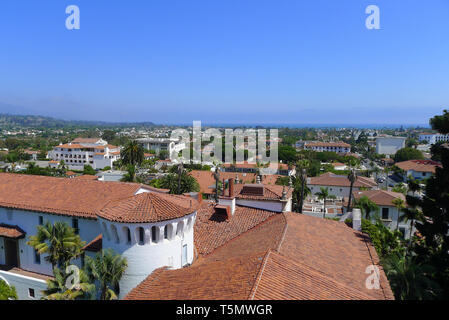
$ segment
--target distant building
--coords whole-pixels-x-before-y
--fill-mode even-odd
[[[120,148],[109,144],[104,140],[100,139],[78,138],[71,142],[54,147],[54,149],[48,153],[48,156],[52,161],[48,164],[53,167],[57,166],[62,159],[67,167],[71,170],[83,170],[84,165],[89,165],[96,169],[102,169],[108,166],[112,167],[114,161],[118,160],[120,157]]]
[[[435,133],[422,133],[420,134],[419,135],[419,142],[427,141],[428,144],[435,144],[439,142],[445,142],[449,141],[449,134],[443,135],[445,134]]]
[[[400,221],[399,217],[403,215],[402,213],[399,215],[398,209],[396,207],[393,202],[396,199],[401,199],[405,202],[406,201],[405,196],[401,193],[394,192],[390,191],[380,190],[368,190],[364,191],[357,191],[353,192],[353,198],[357,201],[363,196],[367,197],[376,204],[379,208],[378,212],[370,212],[370,219],[375,223],[377,214],[383,224],[391,230],[398,230],[402,232],[405,239],[408,239],[410,235],[410,222],[406,221]]]
[[[155,151],[158,156],[161,151],[167,151],[170,156],[173,152],[177,152],[181,151],[186,147],[184,143],[180,143],[180,139],[170,138],[143,138],[135,140],[140,144],[146,149]]]
[[[394,165],[396,166],[404,171],[402,177],[405,182],[410,175],[415,179],[420,180],[428,178],[435,173],[436,167],[441,167],[441,164],[435,161],[431,160],[409,160],[407,161],[399,162]]]
[[[346,175],[337,175],[333,173],[328,172],[316,177],[312,177],[307,179],[307,185],[311,191],[312,195],[314,195],[320,191],[321,187],[328,188],[329,194],[333,195],[339,198],[349,197],[350,189],[350,181]],[[353,185],[353,192],[361,189],[359,188],[368,189],[377,189],[378,187],[377,183],[373,179],[361,176],[357,176],[357,178]]]
[[[351,152],[351,145],[343,142],[305,142],[304,145],[304,149],[306,150],[310,150],[318,152],[329,151],[339,153],[347,153]]]
[[[393,155],[399,150],[405,147],[405,143],[406,139],[405,137],[394,137],[390,136],[392,137],[377,137],[376,140],[376,153],[381,154],[389,155]]]

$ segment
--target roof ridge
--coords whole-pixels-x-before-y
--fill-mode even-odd
[[[262,263],[262,265],[259,270],[248,298],[250,300],[254,300],[254,296],[258,288],[258,286],[262,277],[268,258],[272,250],[270,249],[269,248],[264,256]]]
[[[368,242],[367,238],[364,237],[363,240],[367,248],[370,259],[373,265],[374,265],[383,269],[383,268],[380,264],[375,262],[372,252],[373,248],[370,246],[370,242]],[[382,273],[381,273],[378,275],[379,279],[379,285],[382,291],[384,297],[387,299],[394,298],[395,297],[386,292],[387,290],[388,292],[387,288],[384,288],[383,281],[381,281]],[[388,282],[388,278],[387,281],[388,285],[389,284]],[[370,239],[369,236],[368,239]],[[377,251],[376,254],[377,256]],[[391,292],[391,287],[390,290]]]

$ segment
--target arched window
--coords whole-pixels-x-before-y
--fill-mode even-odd
[[[130,229],[127,227],[123,227],[123,231],[124,239],[126,239],[126,243],[129,244],[131,244],[132,241]]]
[[[151,231],[151,238],[153,243],[156,243],[157,241],[157,230],[156,226],[152,226]]]
[[[116,243],[119,243],[119,238],[117,230],[115,226],[113,225],[111,225],[111,227],[113,239]]]
[[[144,229],[143,227],[139,227],[138,230],[138,240],[140,245],[143,245],[145,242],[145,234]]]
[[[183,231],[184,225],[183,221],[182,221],[178,223],[177,228],[176,235],[182,238],[183,236]]]
[[[191,216],[188,220],[187,225],[187,230],[191,231],[190,230],[192,225],[192,220]]]
[[[107,240],[110,240],[110,237],[107,226],[105,222],[103,222],[102,225],[103,229],[103,233],[105,234]]]

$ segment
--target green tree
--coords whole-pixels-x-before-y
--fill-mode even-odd
[[[432,273],[431,280],[439,284],[442,289],[438,297],[442,299],[449,299],[449,182],[449,150],[446,144],[442,144],[432,149],[432,156],[437,155],[441,160],[442,167],[437,167],[434,175],[427,180],[423,196],[407,196],[407,202],[411,207],[420,209],[422,213],[422,219],[415,226],[419,234],[419,239],[413,246],[413,254],[417,256],[417,263],[432,265],[436,271]],[[449,134],[449,114],[447,110],[444,110],[442,115],[438,115],[429,120],[432,128],[442,134]]]
[[[116,135],[116,133],[112,130],[105,130],[102,135],[101,138],[104,140],[109,142],[110,143],[115,139]]]
[[[14,286],[8,286],[8,284],[4,281],[0,279],[0,300],[16,300],[18,299],[16,290]]]
[[[389,280],[389,282],[397,300],[416,300],[433,299],[437,297],[439,291],[439,284],[432,280],[432,275],[435,269],[431,265],[420,263],[412,256],[401,253],[395,253],[383,259],[382,262],[385,272]]]
[[[398,162],[410,160],[417,160],[424,159],[424,157],[421,151],[414,148],[406,147],[397,151],[394,157],[395,162]]]
[[[133,140],[128,143],[121,151],[121,158],[122,164],[127,165],[139,165],[143,162],[144,158],[144,151],[142,145],[137,142],[138,141]]]
[[[355,203],[355,207],[360,208],[365,218],[369,220],[371,219],[370,213],[373,212],[377,212],[379,209],[378,205],[365,195],[356,200]]]
[[[99,285],[98,292],[100,300],[111,300],[116,299],[120,291],[119,283],[126,270],[127,266],[126,258],[121,257],[121,255],[117,254],[111,249],[104,249],[99,252],[93,258],[86,255],[86,271],[91,283],[97,282]]]
[[[326,210],[326,200],[330,199],[334,199],[336,197],[333,195],[329,194],[329,191],[327,187],[320,187],[320,192],[319,192],[314,195],[317,195],[319,199],[323,200],[323,218],[325,218]]]
[[[82,247],[86,244],[81,239],[79,235],[75,234],[75,230],[63,222],[55,222],[53,226],[48,220],[44,225],[37,226],[37,234],[29,237],[27,244],[33,247],[40,254],[48,254],[45,258],[47,261],[51,263],[53,271],[56,266],[64,269],[64,271],[71,259],[78,257],[82,251]]]
[[[184,170],[181,175],[180,185],[181,187],[179,192],[179,173],[170,173],[160,179],[162,188],[169,189],[171,194],[181,194],[189,192],[200,192],[200,187],[198,183],[195,178],[191,176]]]
[[[79,269],[79,282],[77,285],[73,284],[69,284],[74,287],[70,289],[67,286],[67,282],[70,281],[69,277],[73,274],[69,273],[63,272],[58,268],[53,269],[54,277],[51,279],[46,280],[47,284],[47,289],[43,291],[44,296],[43,299],[46,300],[81,300],[90,299],[94,290],[95,290],[95,285],[89,282],[89,279],[85,272],[81,269]]]
[[[399,228],[399,221],[401,221],[401,212],[402,214],[405,208],[405,202],[403,199],[399,198],[395,198],[392,202],[397,210],[398,212],[398,220],[396,226],[396,230],[400,229]]]
[[[91,167],[93,166],[88,165],[84,165],[83,174],[88,175],[95,175],[96,173],[96,171]]]

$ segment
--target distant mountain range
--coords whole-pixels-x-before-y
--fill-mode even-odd
[[[5,127],[12,127],[16,126],[34,128],[42,127],[51,128],[74,127],[109,127],[113,126],[117,127],[144,126],[148,127],[155,126],[155,124],[151,122],[144,122],[134,123],[120,122],[116,123],[112,122],[96,121],[68,120],[55,119],[55,118],[36,115],[16,115],[4,113],[0,113],[0,128]]]

